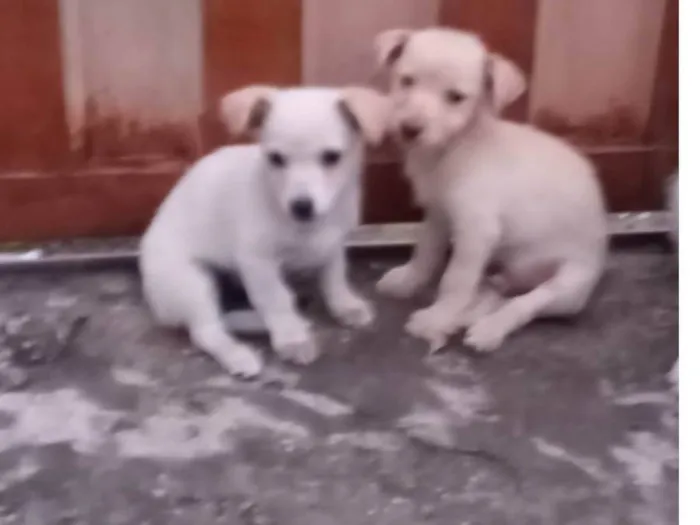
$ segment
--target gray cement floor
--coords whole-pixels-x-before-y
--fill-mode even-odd
[[[0,325],[6,325],[0,346],[0,524],[375,525],[665,525],[677,521],[677,399],[664,378],[677,356],[677,272],[674,257],[651,249],[618,251],[611,259],[607,275],[589,310],[574,323],[538,323],[520,332],[492,357],[477,357],[455,345],[429,358],[423,345],[404,335],[401,327],[412,305],[377,299],[380,315],[375,327],[365,334],[338,328],[323,315],[316,316],[326,355],[308,369],[285,366],[267,352],[268,367],[262,380],[246,383],[231,379],[202,354],[192,351],[184,337],[154,328],[141,302],[136,278],[126,273],[0,277]],[[372,284],[392,260],[354,264],[360,288],[373,297]]]

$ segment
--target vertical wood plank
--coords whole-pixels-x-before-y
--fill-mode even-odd
[[[351,2],[344,0],[303,0],[303,79],[305,84],[334,85],[371,83],[376,72],[373,42],[375,36],[383,30],[397,28],[420,28],[435,25],[438,18],[439,0],[358,0]]]
[[[525,73],[528,78],[532,76],[534,60],[534,47],[539,5],[539,0],[442,0],[440,19],[442,25],[475,32],[481,35],[487,44],[493,49],[514,61]],[[507,117],[522,121],[527,117],[530,97],[526,94],[504,113]],[[571,0],[560,0],[565,3]]]
[[[84,48],[82,11],[81,6],[82,0],[58,0],[59,9],[61,37],[61,50],[64,70],[62,75],[63,79],[65,108],[70,141],[70,148],[75,157],[84,154],[86,119],[86,109],[88,97],[88,86],[86,81],[85,60],[85,54],[90,51]]]
[[[301,75],[301,0],[267,0],[263,2],[251,2],[224,0],[203,0],[205,37],[205,88],[207,100],[214,101],[230,90],[252,83],[267,83],[290,85],[299,83]]]
[[[204,31],[204,86],[206,109],[201,122],[201,127],[205,151],[231,141],[219,119],[216,107],[221,97],[231,90],[253,83],[266,83],[280,85],[297,85],[301,79],[301,27],[302,5],[301,0],[270,0],[250,2],[227,0],[202,0]]]
[[[656,150],[653,160],[653,169],[646,183],[654,206],[664,206],[663,200],[665,180],[678,166],[679,144],[679,0],[668,0],[664,17],[664,24],[660,48],[651,110],[645,138],[646,142],[654,146],[661,146]]]
[[[61,0],[62,44],[66,72],[64,81],[73,148],[85,148],[88,157],[104,161],[116,157],[149,155],[156,154],[171,157],[190,157],[196,152],[197,119],[202,107],[202,24],[199,0],[150,0],[146,2],[139,0]]]
[[[612,2],[608,0],[541,0],[536,47],[537,56],[531,99],[531,117],[538,125],[569,137],[581,143],[605,144],[620,143],[640,143],[648,119],[666,0],[629,0]]]
[[[63,103],[62,70],[60,47],[58,6],[56,2],[43,0],[0,1],[0,108],[0,170],[13,169],[38,169],[55,166],[66,158],[68,147],[68,136]]]
[[[667,0],[666,9],[664,15],[664,22],[657,65],[655,75],[654,89],[649,120],[647,130],[647,141],[653,143],[659,143],[678,146],[679,127],[679,0]]]

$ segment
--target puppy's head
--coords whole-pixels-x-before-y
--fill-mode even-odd
[[[222,100],[221,109],[223,117],[231,132],[237,134],[247,132],[257,137],[261,146],[262,168],[260,176],[264,177],[275,200],[290,217],[299,222],[310,223],[326,214],[333,206],[337,198],[350,183],[358,178],[362,167],[364,143],[377,144],[382,140],[388,125],[389,103],[387,98],[374,90],[358,87],[342,89],[305,88],[283,89],[266,86],[253,86],[230,93]]]
[[[380,66],[388,70],[391,76],[390,93],[393,105],[391,128],[406,145],[429,148],[442,146],[455,136],[468,130],[485,114],[498,112],[516,100],[527,89],[524,74],[513,63],[501,56],[490,52],[475,34],[447,29],[431,29],[416,31],[396,29],[379,34],[375,42],[375,49]]]

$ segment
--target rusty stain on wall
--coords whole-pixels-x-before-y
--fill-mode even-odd
[[[65,102],[71,134],[71,148],[91,161],[96,157],[114,158],[119,156],[157,153],[178,158],[189,158],[198,153],[197,132],[197,118],[202,109],[203,74],[202,19],[202,0],[148,0],[60,0],[61,49],[63,58]]]
[[[113,115],[101,115],[93,104],[88,104],[83,132],[84,140],[83,149],[86,161],[94,163],[118,162],[119,158],[142,158],[147,159],[157,157],[184,160],[192,160],[200,154],[201,148],[196,126],[179,123],[148,122],[131,116]]]
[[[533,123],[540,128],[551,132],[579,145],[590,146],[606,145],[604,146],[635,144],[639,143],[644,132],[644,125],[637,116],[633,108],[621,104],[613,106],[608,112],[584,118],[575,119],[559,114],[552,110],[543,109],[537,112],[533,119]]]
[[[637,129],[645,126],[649,116],[664,19],[666,0],[540,0],[537,24],[534,73],[532,78],[530,115],[535,121],[542,111],[552,112],[572,122],[574,128],[584,128],[583,138],[597,141],[607,136],[616,141],[638,136]]]

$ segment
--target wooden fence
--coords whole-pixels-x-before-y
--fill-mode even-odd
[[[251,82],[336,85],[373,81],[372,36],[386,28],[444,25],[479,31],[490,45],[518,62],[531,79],[528,95],[510,110],[510,117],[527,121],[569,137],[583,147],[597,162],[612,210],[656,209],[661,203],[662,178],[678,164],[678,0],[67,0],[0,0],[0,240],[30,240],[74,236],[139,233],[162,198],[190,160],[228,141],[212,109],[222,93]],[[404,221],[417,217],[394,154],[378,151],[372,158],[366,177],[364,218],[368,222]]]

